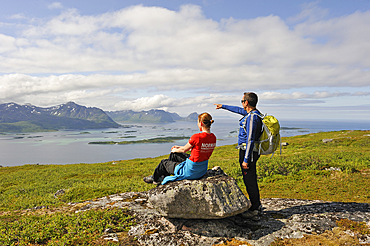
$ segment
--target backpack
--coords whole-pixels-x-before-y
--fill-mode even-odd
[[[265,155],[272,154],[271,158],[278,147],[280,144],[280,153],[281,155],[280,126],[279,122],[274,116],[270,115],[264,115],[262,116],[258,114],[256,114],[252,112],[251,115],[255,115],[259,116],[262,120],[262,132],[258,142],[258,148],[257,148],[260,155]],[[244,125],[244,129],[246,132],[245,124],[246,126],[246,119]]]

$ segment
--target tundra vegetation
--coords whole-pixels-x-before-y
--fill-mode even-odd
[[[135,218],[130,215],[129,211],[117,210],[96,210],[76,214],[66,208],[69,202],[80,202],[113,194],[134,191],[143,191],[156,187],[142,182],[144,176],[150,175],[161,159],[168,157],[162,156],[152,158],[138,159],[91,164],[55,165],[29,165],[0,168],[0,244],[9,245],[119,245],[115,242],[101,240],[104,230],[109,229],[116,232],[125,233],[135,222]],[[325,132],[282,138],[288,145],[283,147],[281,156],[277,151],[273,157],[263,155],[258,162],[259,184],[262,198],[276,197],[281,198],[320,200],[340,202],[353,202],[370,203],[370,195],[368,187],[370,187],[370,131],[344,131]],[[219,166],[230,176],[234,177],[241,189],[245,190],[237,158],[237,151],[234,145],[216,147],[209,163],[209,168]],[[368,234],[370,229],[363,223],[347,221],[337,221],[338,226],[358,232]],[[298,241],[293,243],[278,239],[273,245],[299,245]],[[62,189],[66,192],[56,198],[53,194]],[[236,240],[231,240],[228,245],[238,245]],[[35,206],[44,208],[35,210]]]

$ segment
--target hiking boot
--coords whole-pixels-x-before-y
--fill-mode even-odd
[[[248,210],[240,215],[242,216],[242,217],[246,219],[250,219],[255,221],[259,221],[260,220],[259,211],[257,210]]]
[[[158,181],[154,181],[153,179],[153,184],[157,185],[158,186],[161,184],[164,178],[163,174],[159,179]]]
[[[149,184],[160,185],[163,179],[158,181],[154,181],[153,176],[148,176],[146,177],[145,178],[144,176],[143,181]]]
[[[154,181],[153,176],[148,176],[146,177],[145,178],[144,176],[143,181],[149,184],[152,184]]]
[[[259,213],[260,216],[262,214],[264,209],[266,208],[262,207],[262,205],[260,205],[257,209],[257,210]]]

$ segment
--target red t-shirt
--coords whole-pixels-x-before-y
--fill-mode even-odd
[[[200,162],[205,161],[209,159],[216,145],[216,137],[213,133],[209,134],[205,132],[201,132],[203,133],[197,133],[193,135],[192,136],[189,141],[189,143],[193,146],[191,151],[191,155],[189,159],[194,162]]]

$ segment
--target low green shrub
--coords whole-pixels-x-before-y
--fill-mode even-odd
[[[30,214],[26,216],[14,213],[0,216],[0,244],[3,245],[94,245],[94,241],[98,240],[104,233],[108,229],[113,232],[120,232],[127,231],[135,222],[133,217],[125,211],[117,208],[103,210],[99,209],[76,213],[62,212],[46,215]],[[112,245],[117,245],[119,244],[109,243]]]

